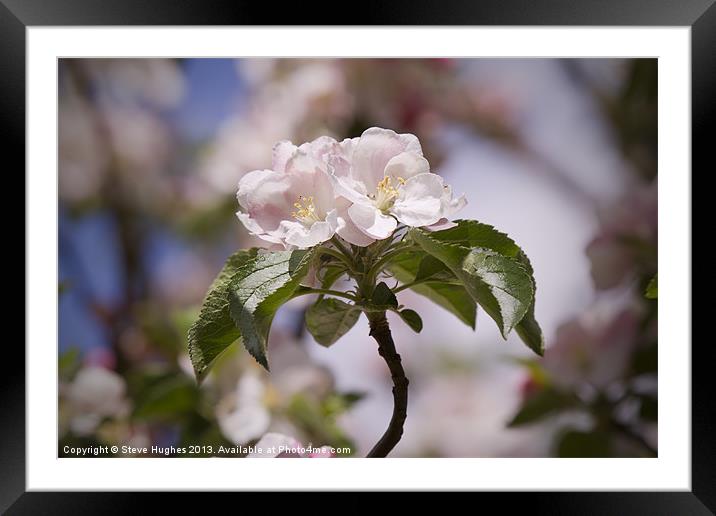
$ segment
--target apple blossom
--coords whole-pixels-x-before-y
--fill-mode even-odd
[[[238,382],[235,391],[231,393],[220,402],[216,410],[217,420],[222,434],[233,443],[239,445],[260,437],[269,427],[271,420],[270,413],[264,405],[265,387],[256,374],[246,373]]]
[[[286,247],[309,248],[330,239],[337,233],[349,242],[359,245],[366,245],[371,242],[347,220],[345,212],[348,206],[345,201],[337,199],[328,170],[329,158],[340,151],[340,145],[330,137],[322,137],[297,147],[287,140],[274,145],[272,170],[257,170],[248,173],[240,179],[237,199],[244,211],[237,212],[238,218],[253,235],[274,244],[282,244]]]
[[[67,397],[72,415],[70,426],[75,435],[89,435],[97,428],[104,418],[122,417],[128,414],[130,407],[126,395],[126,385],[124,379],[116,373],[101,367],[92,366],[81,369],[67,389]]]
[[[374,127],[365,131],[359,139],[344,141],[343,159],[334,159],[331,166],[337,192],[352,203],[347,212],[351,220],[365,235],[378,240],[388,238],[397,228],[399,222],[411,227],[431,226],[437,224],[445,227],[449,218],[466,204],[465,196],[454,198],[452,190],[438,175],[431,173],[429,163],[423,156],[418,138],[411,134],[398,134],[391,130]]]
[[[545,353],[543,365],[557,384],[567,387],[583,384],[587,384],[602,389],[622,379],[628,370],[631,358],[638,344],[637,340],[639,320],[638,313],[630,307],[614,313],[600,305],[578,317],[563,324],[557,330],[555,340]]]
[[[331,346],[356,324],[362,312],[367,317],[371,334],[391,374],[393,385],[393,413],[388,428],[367,456],[384,458],[400,440],[407,415],[408,381],[392,336],[386,312],[395,312],[414,331],[420,333],[424,325],[419,313],[401,304],[395,295],[409,287],[438,303],[473,328],[478,303],[498,325],[504,337],[515,328],[523,341],[537,354],[543,354],[543,335],[534,316],[535,283],[528,258],[508,236],[481,222],[466,220],[450,223],[450,218],[467,203],[464,196],[456,197],[440,176],[432,173],[416,136],[373,127],[359,137],[340,141],[324,136],[298,146],[286,140],[274,145],[272,169],[249,172],[240,180],[237,195],[240,208],[237,216],[251,234],[286,250],[241,250],[230,256],[207,296],[198,321],[190,328],[188,336],[191,359],[198,379],[202,379],[216,354],[240,337],[245,348],[268,371],[269,331],[277,309],[299,296],[320,294],[305,313],[306,327],[319,345]],[[254,435],[260,426],[251,427],[244,411],[239,407],[219,418],[224,432],[235,441],[245,440],[247,425]],[[336,290],[344,276],[356,284],[352,290]],[[294,441],[284,436],[266,434],[265,440]],[[391,288],[383,279],[391,277],[399,282]],[[325,449],[307,451],[324,457]],[[457,231],[436,231],[457,225]]]

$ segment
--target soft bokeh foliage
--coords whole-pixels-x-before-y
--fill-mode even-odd
[[[497,226],[519,241],[532,260],[538,287],[536,311],[546,336],[545,359],[535,360],[519,345],[507,346],[483,312],[478,314],[478,333],[454,320],[454,316],[406,290],[399,300],[422,314],[425,328],[418,337],[403,324],[392,325],[412,385],[405,436],[393,456],[650,456],[656,449],[657,301],[643,296],[657,269],[656,60],[277,59],[107,60],[61,59],[59,103],[60,287],[60,455],[64,444],[96,443],[140,446],[247,445],[266,440],[348,448],[362,456],[382,432],[390,413],[390,378],[362,321],[329,350],[312,341],[302,325],[308,299],[296,299],[278,313],[270,336],[271,375],[260,369],[246,352],[226,352],[201,386],[196,385],[186,351],[186,333],[213,278],[232,251],[260,244],[235,218],[238,181],[251,170],[270,168],[275,141],[309,141],[326,134],[340,141],[375,125],[417,135],[432,169],[471,201],[459,215]]]

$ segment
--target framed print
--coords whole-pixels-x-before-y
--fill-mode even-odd
[[[116,3],[111,10],[72,0],[47,5],[2,0],[2,103],[8,146],[24,164],[26,200],[26,339],[24,352],[5,360],[1,501],[10,515],[60,510],[140,512],[147,497],[78,493],[82,491],[520,491],[533,509],[706,514],[715,509],[711,347],[692,337],[691,169],[713,165],[706,133],[713,125],[715,7],[709,2],[594,5],[448,2],[450,9],[414,5],[400,14],[381,5],[346,24],[288,25],[289,12],[269,13],[251,7]]]

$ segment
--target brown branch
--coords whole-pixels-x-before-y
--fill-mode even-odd
[[[390,370],[393,382],[393,388],[394,410],[388,428],[378,442],[367,455],[368,458],[377,457],[386,457],[401,439],[403,432],[403,426],[407,416],[408,388],[408,381],[401,363],[401,356],[397,353],[388,323],[385,312],[368,313],[370,328],[370,334],[378,343],[380,356],[384,359]]]

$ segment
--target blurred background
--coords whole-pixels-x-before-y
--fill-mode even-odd
[[[316,59],[61,59],[59,69],[59,455],[65,444],[126,444],[134,446],[250,445],[270,431],[288,435],[305,444],[349,447],[353,456],[364,456],[386,428],[392,410],[391,381],[363,319],[330,350],[317,345],[303,327],[304,296],[283,307],[274,322],[270,342],[272,373],[267,375],[238,345],[225,353],[202,387],[196,385],[187,355],[186,334],[215,275],[233,250],[262,244],[248,236],[236,217],[235,190],[243,173],[270,166],[272,145],[283,138],[299,143],[324,135],[353,138],[372,125],[417,134],[433,169],[470,201],[460,216],[495,225],[520,244],[532,261],[538,286],[536,314],[545,334],[547,351],[539,360],[514,336],[503,342],[494,323],[479,311],[476,333],[425,299],[405,290],[399,302],[422,313],[426,328],[417,336],[396,320],[392,330],[410,382],[410,401],[404,437],[391,456],[430,457],[655,456],[657,448],[657,301],[643,295],[657,268],[657,63],[648,59]]]

